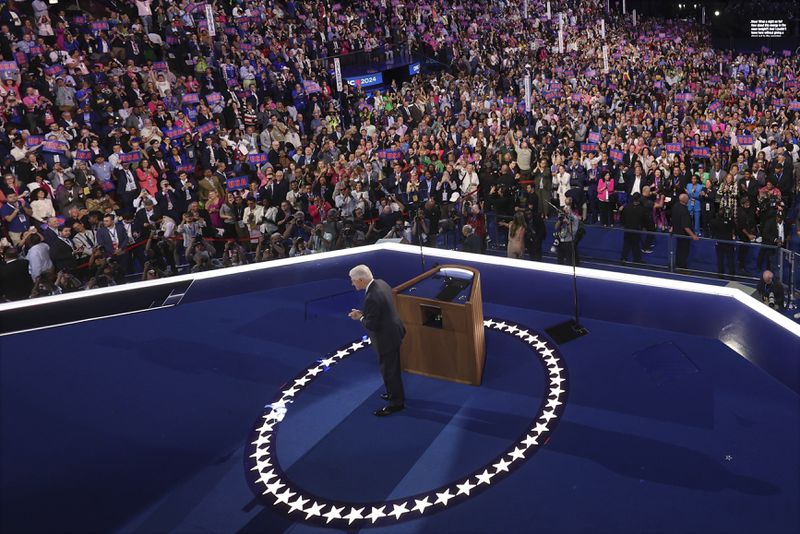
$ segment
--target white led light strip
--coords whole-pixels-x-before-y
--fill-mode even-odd
[[[484,320],[485,327],[514,336],[529,346],[542,362],[547,375],[547,392],[531,425],[510,447],[491,462],[463,478],[431,491],[403,498],[383,502],[353,503],[322,499],[306,493],[287,479],[277,464],[275,448],[275,433],[289,412],[295,398],[330,367],[369,345],[369,341],[358,341],[344,347],[322,359],[285,386],[275,402],[268,405],[254,432],[254,439],[248,446],[249,479],[262,498],[292,519],[313,522],[350,529],[413,519],[439,511],[464,501],[495,484],[521,466],[547,439],[561,417],[566,402],[567,386],[567,373],[561,357],[549,343],[527,328],[509,321]]]

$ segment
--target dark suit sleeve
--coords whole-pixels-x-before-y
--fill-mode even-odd
[[[367,330],[375,332],[380,330],[381,323],[383,312],[383,307],[379,301],[380,297],[377,291],[369,293],[364,300],[363,311],[362,310],[363,316],[362,323]]]

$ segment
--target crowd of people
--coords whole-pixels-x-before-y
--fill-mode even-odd
[[[695,22],[640,19],[605,11],[606,3],[595,0],[501,1],[424,0],[406,5],[395,0],[211,2],[213,20],[208,20],[205,4],[182,0],[135,0],[131,13],[69,13],[44,1],[8,2],[0,6],[0,215],[2,222],[1,295],[11,300],[121,283],[132,276],[147,280],[179,273],[186,263],[192,271],[327,251],[388,239],[433,246],[440,242],[480,253],[489,241],[506,245],[510,256],[541,259],[547,218],[556,220],[558,261],[570,262],[570,241],[581,237],[585,225],[603,225],[787,246],[793,234],[800,176],[800,60],[796,50],[767,50],[745,55],[712,49],[704,28]],[[371,91],[345,84],[339,92],[329,58],[358,52],[389,59],[398,48],[447,66]],[[689,251],[687,238],[677,258],[683,267]],[[653,242],[627,242],[646,253]]]

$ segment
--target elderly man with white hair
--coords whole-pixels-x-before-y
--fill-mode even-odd
[[[385,281],[375,278],[367,265],[358,265],[349,271],[352,284],[356,289],[365,291],[363,310],[353,309],[348,315],[351,319],[360,321],[369,334],[372,346],[379,358],[380,368],[386,391],[381,397],[389,403],[373,413],[380,417],[390,415],[403,409],[405,400],[401,374],[400,349],[405,330],[395,306],[394,299],[391,288]]]

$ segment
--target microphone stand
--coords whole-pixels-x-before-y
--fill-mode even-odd
[[[416,216],[412,224],[412,233],[415,227],[417,231],[417,238],[419,242],[420,250],[420,256],[422,272],[424,273],[426,271],[422,236],[421,235],[421,225],[420,221],[419,216]]]
[[[546,202],[555,209],[559,214],[569,225],[570,242],[573,272],[572,278],[573,286],[573,293],[574,315],[573,319],[569,321],[555,325],[544,330],[555,340],[557,344],[562,344],[582,336],[588,334],[588,330],[580,325],[579,314],[579,303],[577,283],[576,250],[574,229],[572,219],[574,215],[568,214],[561,208],[549,200]]]

